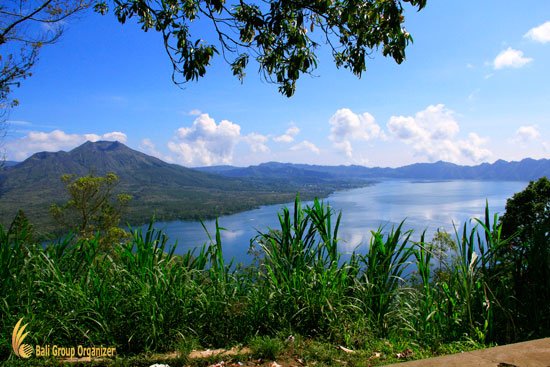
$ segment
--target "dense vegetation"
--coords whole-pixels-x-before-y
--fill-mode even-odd
[[[234,266],[223,259],[220,229],[213,233],[212,240],[198,251],[176,256],[165,235],[153,229],[133,231],[131,239],[105,250],[100,245],[101,237],[79,238],[69,235],[55,243],[44,246],[33,238],[33,228],[21,214],[8,229],[0,228],[0,331],[0,361],[10,358],[11,349],[9,333],[22,316],[32,331],[28,338],[33,344],[86,345],[115,345],[119,354],[126,355],[146,351],[186,350],[199,345],[205,347],[252,343],[258,338],[294,335],[339,344],[356,349],[366,348],[375,339],[401,340],[436,351],[438,346],[459,341],[470,341],[483,344],[509,342],[550,335],[548,286],[549,252],[550,182],[543,178],[509,200],[506,214],[501,221],[486,210],[484,219],[465,223],[453,236],[441,232],[432,240],[413,241],[403,222],[396,228],[373,231],[368,251],[343,260],[338,250],[338,231],[340,219],[329,207],[318,201],[304,209],[297,198],[293,210],[283,209],[279,216],[280,227],[258,235],[254,240],[259,257],[254,265],[247,267]],[[536,220],[509,233],[504,228],[514,208],[528,208],[533,203],[537,209]],[[521,284],[515,278],[522,273]]]

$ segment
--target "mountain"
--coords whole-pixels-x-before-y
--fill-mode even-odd
[[[482,180],[518,180],[522,181],[535,180],[543,176],[550,176],[550,160],[546,159],[536,160],[529,158],[516,162],[508,162],[503,160],[499,160],[491,164],[485,163],[474,166],[462,166],[441,161],[429,164],[425,163],[421,164],[415,164],[395,169],[394,172],[395,177],[403,178],[424,179],[459,179]]]
[[[21,162],[11,161],[3,161],[5,162],[0,161],[0,169],[1,169],[14,166]]]
[[[260,205],[290,202],[299,191],[302,198],[324,197],[336,190],[364,186],[375,180],[392,179],[435,180],[463,179],[484,180],[535,180],[542,176],[550,176],[550,159],[525,159],[519,162],[497,161],[491,164],[486,163],[475,166],[462,166],[446,162],[420,163],[397,168],[390,168],[355,166],[327,166],[270,162],[248,167],[218,166],[192,169],[168,163],[129,148],[118,142],[99,141],[94,143],[88,142],[68,152],[39,152],[20,163],[6,165],[0,169],[0,224],[8,225],[14,217],[18,209],[23,209],[31,221],[42,228],[50,229],[53,225],[49,220],[48,208],[53,203],[65,202],[68,198],[60,178],[62,174],[87,175],[103,175],[109,172],[115,172],[120,179],[117,191],[133,195],[126,221],[135,224],[148,222],[154,214],[157,220],[190,219],[204,219],[254,208]]]
[[[366,167],[354,165],[346,166],[327,166],[270,162],[244,168],[223,166],[223,168],[213,167],[206,167],[196,168],[200,171],[220,174],[227,177],[254,178],[269,177],[276,178],[305,176],[313,179],[317,176],[321,179],[329,181],[336,179],[344,180],[361,179],[365,180],[398,179],[433,180],[454,180],[458,179],[479,180],[518,180],[522,181],[535,180],[543,176],[550,177],[550,159],[544,159],[535,160],[528,158],[518,162],[510,162],[499,160],[491,164],[485,163],[474,166],[461,166],[456,164],[440,161],[433,163],[418,163],[397,168]]]
[[[148,222],[155,213],[156,220],[208,218],[250,209],[262,205],[292,201],[297,191],[301,191],[304,197],[325,196],[337,187],[329,189],[320,185],[289,184],[275,183],[268,180],[261,180],[238,177],[227,177],[212,173],[202,172],[174,164],[170,164],[132,149],[118,142],[99,141],[101,142],[88,142],[68,152],[62,151],[53,153],[45,152],[36,153],[24,161],[14,166],[8,167],[0,171],[0,223],[7,225],[14,217],[18,209],[22,208],[33,223],[46,227],[50,226],[48,209],[51,203],[65,202],[68,198],[60,178],[64,174],[73,174],[80,176],[89,174],[103,175],[109,172],[115,172],[120,180],[116,191],[132,194],[127,220],[134,224]]]
[[[219,174],[227,177],[238,178],[246,178],[261,182],[270,181],[268,182],[290,185],[314,185],[327,186],[336,185],[340,187],[348,185],[354,185],[354,183],[364,183],[364,180],[354,180],[355,177],[348,175],[344,178],[330,172],[330,166],[325,167],[319,166],[326,169],[310,169],[305,165],[298,165],[274,162],[269,162],[255,166],[243,167],[221,166],[213,166],[196,168],[197,171]]]
[[[131,149],[119,142],[100,141],[95,143],[87,142],[69,152],[62,151],[53,153],[45,152],[36,153],[23,162],[14,167],[10,168],[0,181],[0,193],[18,187],[22,182],[31,183],[37,187],[46,187],[50,185],[52,180],[59,181],[60,175],[68,173],[80,176],[88,174],[103,175],[109,172],[114,172],[119,176],[122,186],[184,186],[223,189],[238,189],[240,182],[225,179],[221,180],[215,175],[203,173],[174,164],[169,164],[158,159]]]

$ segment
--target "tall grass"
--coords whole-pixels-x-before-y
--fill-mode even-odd
[[[420,344],[468,339],[484,342],[494,340],[496,335],[511,324],[510,301],[499,255],[506,244],[500,237],[501,229],[495,216],[492,221],[487,209],[484,219],[464,224],[462,230],[456,229],[450,256],[443,259],[423,234],[418,242],[411,241],[412,231],[404,229],[404,222],[386,232],[383,228],[373,231],[367,253],[355,253],[345,261],[340,257],[338,232],[341,219],[328,205],[316,200],[305,208],[297,197],[292,211],[284,208],[278,215],[278,227],[260,233],[253,241],[259,249],[259,262],[248,267],[236,266],[222,257],[221,227],[216,222],[216,229],[202,249],[175,256],[175,244],[151,225],[146,230],[133,230],[131,239],[106,251],[100,249],[98,237],[79,241],[70,235],[46,246],[32,240],[32,228],[25,222],[8,229],[0,228],[0,360],[10,357],[9,333],[19,318],[24,317],[29,324],[29,339],[33,344],[86,345],[115,345],[121,354],[185,348],[186,343],[205,347],[244,343],[260,336],[271,337],[285,332],[321,338],[353,347],[363,347],[371,337],[407,336]],[[433,260],[438,260],[439,268],[434,267]]]
[[[396,311],[394,307],[400,286],[404,284],[403,274],[407,267],[414,249],[410,246],[409,242],[412,231],[402,232],[403,222],[393,229],[387,234],[383,236],[383,228],[373,231],[367,255],[359,255],[359,265],[362,271],[356,282],[356,287],[364,305],[364,311],[381,333],[386,334],[390,326],[391,313]]]
[[[495,313],[506,318],[510,315],[504,301],[510,296],[507,292],[506,279],[503,275],[500,258],[501,249],[508,243],[501,238],[501,226],[496,215],[492,219],[486,204],[484,220],[475,218],[469,223],[464,223],[461,230],[455,227],[455,238],[448,247],[451,252],[449,257],[441,256],[441,251],[425,240],[424,233],[414,252],[420,284],[409,294],[404,306],[404,319],[408,329],[430,340],[452,341],[465,337],[483,343],[495,338]],[[431,260],[438,257],[440,271],[436,273]]]
[[[256,239],[263,253],[258,284],[264,301],[259,301],[264,304],[264,316],[272,330],[283,329],[294,329],[301,333],[308,335],[330,332],[330,326],[337,322],[338,316],[350,307],[346,291],[351,285],[352,279],[347,275],[350,270],[348,264],[339,264],[340,256],[338,249],[338,231],[341,215],[337,216],[336,223],[332,225],[332,210],[317,200],[314,201],[313,206],[303,209],[298,197],[295,201],[293,214],[286,208],[278,215],[280,228],[272,229],[265,233],[260,233]]]

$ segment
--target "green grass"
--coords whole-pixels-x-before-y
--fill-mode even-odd
[[[287,344],[280,339],[275,337],[261,336],[257,336],[249,340],[248,344],[252,352],[252,357],[259,359],[276,360],[282,353],[285,348],[285,344]]]
[[[254,238],[260,254],[256,263],[248,267],[236,266],[222,257],[221,229],[217,226],[208,243],[199,250],[176,256],[172,245],[164,234],[152,228],[133,231],[131,240],[104,251],[100,251],[99,238],[79,240],[69,236],[44,247],[33,239],[30,227],[25,222],[0,232],[0,359],[15,365],[19,363],[11,351],[11,330],[21,317],[28,324],[28,344],[87,345],[114,345],[122,358],[112,365],[124,365],[142,353],[179,351],[185,356],[191,349],[249,345],[256,359],[299,358],[329,365],[337,359],[352,365],[365,365],[398,361],[396,354],[410,349],[416,358],[457,351],[468,346],[479,347],[498,340],[505,324],[495,321],[513,317],[505,306],[506,291],[499,254],[506,243],[500,237],[501,228],[487,211],[484,221],[477,221],[456,230],[449,257],[443,258],[422,234],[420,242],[411,241],[412,232],[405,230],[405,222],[385,232],[383,228],[373,231],[367,253],[355,255],[343,262],[338,249],[338,232],[341,216],[334,213],[330,207],[316,200],[311,207],[304,207],[297,198],[293,210],[283,209],[279,216],[279,226]],[[358,351],[350,354],[335,348],[340,345]],[[414,277],[406,276],[409,265],[417,269]],[[296,335],[295,341],[289,344],[285,337]],[[179,363],[188,363],[183,356]]]

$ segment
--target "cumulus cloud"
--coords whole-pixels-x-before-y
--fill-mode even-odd
[[[313,143],[307,140],[305,140],[293,146],[289,150],[296,151],[302,151],[300,150],[310,151],[316,154],[320,154],[320,149]]]
[[[442,160],[452,162],[459,162],[464,159],[477,163],[487,159],[493,154],[484,146],[488,141],[475,133],[470,133],[467,140],[456,139],[460,129],[453,112],[441,104],[428,106],[425,110],[418,112],[413,116],[391,116],[387,124],[388,130],[393,137],[413,147],[415,154],[426,158],[430,161]]]
[[[174,161],[170,157],[163,154],[158,150],[157,149],[155,144],[148,138],[146,138],[141,141],[139,148],[142,152],[168,162],[172,162]]]
[[[550,21],[547,21],[541,25],[533,28],[528,31],[524,36],[524,37],[540,43],[546,43],[550,42]]]
[[[256,133],[251,133],[243,137],[243,142],[244,141],[249,144],[251,151],[255,153],[266,153],[270,151],[270,150],[266,144],[268,140],[268,137],[264,135]]]
[[[277,136],[272,139],[276,142],[283,143],[289,143],[293,142],[296,135],[300,132],[299,128],[295,126],[292,126],[286,130],[285,134],[278,136]]]
[[[513,49],[511,47],[499,53],[496,57],[493,62],[494,69],[513,68],[520,68],[531,62],[534,59],[525,57],[522,51]]]
[[[417,113],[415,117],[405,116],[392,116],[387,125],[390,132],[399,139],[408,141],[415,140],[439,140],[443,141],[453,138],[459,131],[459,126],[454,117],[453,112],[447,109],[441,104],[429,106],[424,110]]]
[[[353,158],[353,152],[352,141],[367,141],[378,138],[385,138],[384,134],[372,115],[368,113],[356,114],[349,109],[345,108],[336,111],[336,113],[330,118],[329,123],[331,127],[329,138],[337,149],[343,151],[348,158]]]
[[[492,153],[489,149],[482,147],[489,141],[486,139],[481,137],[475,133],[468,133],[468,140],[459,140],[457,143],[460,153],[465,157],[471,161],[476,163],[481,162],[491,157]]]
[[[396,137],[402,140],[409,141],[416,139],[427,139],[429,134],[427,130],[420,126],[417,122],[414,117],[398,116],[392,116],[389,121],[387,125],[390,132]]]
[[[30,131],[24,136],[18,139],[10,141],[6,143],[6,149],[9,159],[20,160],[25,159],[34,153],[42,151],[46,151],[53,152],[61,150],[70,150],[87,141],[116,140],[126,144],[127,138],[126,134],[118,131],[110,132],[100,135],[91,133],[87,134],[68,134],[61,130],[54,130],[50,132]]]
[[[530,125],[526,126],[522,126],[517,129],[513,140],[514,142],[521,143],[525,144],[539,139],[541,135],[538,129],[538,126],[534,125]]]
[[[232,162],[234,148],[241,138],[240,133],[240,126],[227,120],[222,120],[219,124],[207,114],[203,113],[198,116],[193,122],[192,126],[179,128],[175,137],[168,144],[168,149],[176,155],[175,160],[178,162],[189,165],[201,165],[228,164]]]
[[[118,141],[122,143],[126,143],[127,139],[127,138],[126,134],[116,131],[118,132],[111,132],[104,134],[98,139],[95,141],[99,140]]]

